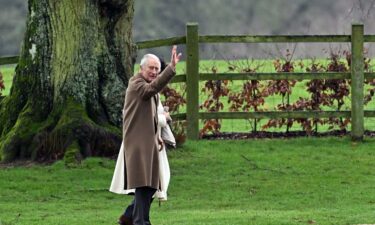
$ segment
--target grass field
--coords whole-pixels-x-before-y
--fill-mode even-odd
[[[188,142],[182,148],[169,152],[169,156],[172,176],[169,192],[169,200],[159,207],[157,203],[152,205],[151,218],[154,225],[190,225],[194,224],[205,225],[250,225],[345,224],[375,224],[375,162],[374,139],[369,139],[361,143],[352,143],[348,138],[298,138],[285,140],[210,141]],[[84,224],[101,225],[114,224],[124,208],[132,199],[128,196],[116,195],[107,191],[110,184],[115,161],[107,159],[91,158],[74,168],[66,168],[61,160],[50,166],[31,165],[0,168],[0,225],[7,225],[80,225]]]
[[[3,79],[5,87],[5,90],[2,91],[2,95],[9,95],[10,90],[12,83],[14,72],[14,66],[10,66],[12,65],[8,66],[0,66],[0,71],[3,75],[4,76]]]
[[[212,68],[216,68],[219,72],[228,72],[228,66],[235,66],[238,70],[242,70],[246,68],[258,68],[258,72],[275,72],[272,60],[246,60],[230,61],[219,60],[215,61],[200,61],[200,72],[211,73]],[[231,120],[221,120],[221,127],[221,132],[250,132],[252,129],[252,121],[239,119],[235,119]],[[0,67],[0,71],[3,73],[6,88],[3,92],[3,95],[8,95],[11,88],[14,71],[14,65]],[[300,97],[304,97],[308,98],[309,94],[304,90],[306,89],[305,85],[307,81],[301,81],[296,84],[290,97],[290,102],[295,102]],[[272,96],[267,98],[265,103],[261,108],[267,111],[274,111],[276,105],[282,102],[281,96]],[[229,83],[228,88],[233,92],[239,92],[242,88],[244,81],[235,81]],[[375,118],[365,118],[365,130],[375,130]],[[299,67],[298,64],[310,65],[312,61],[310,60],[295,60],[295,72],[303,72],[304,70]],[[345,98],[345,105],[341,110],[350,110],[351,106],[351,102],[350,98]],[[185,73],[184,62],[178,63],[177,74]],[[228,111],[229,106],[227,97],[223,97],[222,100],[224,107],[223,111]],[[375,102],[374,100],[365,106],[365,110],[375,110]],[[266,131],[277,132],[285,132],[286,128],[282,127],[283,128],[270,128]],[[269,119],[262,119],[257,126],[257,131],[261,130],[262,125],[267,123]],[[290,131],[298,131],[302,130],[301,125],[297,124],[294,124]],[[318,131],[323,132],[328,130],[328,125],[320,125]],[[200,93],[200,105],[207,99],[207,95]],[[181,83],[177,84],[172,84],[171,87],[181,91]],[[323,65],[327,65],[328,61],[324,59],[315,61]],[[186,111],[186,107],[181,107],[180,110],[182,113]],[[202,88],[205,82],[200,82],[200,91]],[[325,110],[336,110],[336,108],[325,108]],[[135,71],[138,71],[138,65],[135,66]],[[199,127],[203,127],[203,123],[201,122]],[[372,71],[374,66],[375,65],[370,65]],[[348,129],[351,129],[349,125]],[[341,61],[344,62],[343,58]]]
[[[238,71],[247,68],[254,68],[259,67],[258,72],[275,72],[273,65],[273,60],[246,60],[230,61],[218,60],[214,61],[208,60],[209,61],[202,60],[200,63],[200,72],[208,73],[212,72],[212,68],[216,68],[220,72],[229,72],[227,67],[234,64]],[[15,65],[8,65],[4,66],[0,66],[0,70],[4,76],[5,85],[6,89],[3,93],[3,95],[8,95],[11,86],[14,73]],[[185,66],[185,61],[178,64],[177,70],[177,74],[186,73]],[[232,89],[236,90],[241,88],[241,82],[236,82],[230,85]],[[326,60],[317,60],[323,65],[327,63]],[[300,62],[308,64],[310,60],[305,60]],[[138,71],[138,65],[135,65],[135,71]],[[302,70],[296,68],[296,72],[302,72]]]

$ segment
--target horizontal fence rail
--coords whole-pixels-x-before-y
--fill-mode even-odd
[[[155,40],[149,41],[137,42],[137,44],[136,44],[138,49],[145,49],[159,47],[175,45],[184,44],[186,43],[186,37],[184,36],[180,37],[176,37],[164,39]]]
[[[302,42],[317,42],[321,43],[326,42],[351,42],[351,35],[262,35],[264,36],[257,35],[253,36],[247,35],[238,35],[234,36],[226,35],[208,35],[206,36],[199,36],[199,43],[224,43],[222,42],[229,43],[279,43]]]
[[[216,80],[231,80],[229,81],[238,80],[303,80],[324,79],[350,79],[351,73],[339,72],[328,72],[306,73],[308,72],[302,73],[294,73],[290,72],[290,73],[284,72],[286,73],[214,73],[216,74],[210,73],[199,73],[199,81]],[[170,83],[177,83],[186,82],[186,74],[179,74],[174,77]],[[364,79],[375,79],[375,73],[364,73]]]
[[[267,118],[271,119],[286,118],[298,118],[302,119],[311,118],[315,119],[336,117],[349,118],[351,117],[351,111],[268,111],[264,112],[214,112],[210,113],[206,112],[199,112],[199,119],[258,119]],[[170,116],[176,120],[186,120],[186,113],[178,113]],[[371,111],[365,110],[363,116],[371,118],[375,117],[375,111]]]
[[[282,72],[278,73],[215,73],[217,74],[209,73],[200,73],[200,77],[199,80],[301,80],[322,79],[349,79],[351,74],[349,73],[334,73],[336,72],[328,73],[309,73]]]
[[[20,56],[9,56],[7,57],[1,57],[0,60],[0,65],[3,65],[14,64],[18,63],[19,57]]]
[[[352,140],[362,140],[364,133],[363,117],[375,117],[375,111],[365,111],[363,101],[364,79],[375,79],[375,73],[364,73],[364,63],[363,48],[364,42],[375,42],[375,35],[364,35],[363,25],[359,24],[352,25],[352,31],[351,35],[199,35],[198,30],[198,24],[194,23],[188,23],[186,27],[186,35],[178,37],[138,42],[136,43],[137,49],[145,49],[182,44],[186,45],[186,74],[179,74],[172,79],[171,83],[187,83],[187,106],[186,113],[180,113],[172,115],[175,120],[187,120],[187,137],[190,139],[199,139],[199,119],[249,119],[270,118],[274,119],[283,118],[325,118],[336,117],[351,118],[352,124]],[[287,111],[245,112],[199,112],[199,81],[216,80],[311,80],[314,79],[346,79],[351,80],[351,98],[352,106],[350,111]],[[199,44],[204,43],[291,43],[301,42],[308,43],[351,43],[352,60],[351,72],[322,72],[316,73],[308,72],[298,73],[294,72],[286,73],[199,73]],[[14,64],[18,62],[18,56],[0,57],[0,65],[10,64]]]

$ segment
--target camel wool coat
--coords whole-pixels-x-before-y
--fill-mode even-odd
[[[124,144],[122,143],[117,159],[115,168],[110,186],[109,191],[118,194],[135,194],[135,189],[126,189],[125,185],[125,175],[124,171],[125,165],[125,157]],[[167,201],[167,192],[170,180],[170,169],[168,160],[167,153],[166,145],[164,144],[158,155],[159,157],[159,168],[160,186],[160,190],[157,190],[152,198],[156,198],[160,201]],[[164,109],[159,98],[158,111],[158,132],[160,136],[164,143],[168,143],[171,147],[175,147],[176,143],[175,139],[168,123],[167,124],[167,119],[164,113]]]
[[[159,179],[159,161],[158,136],[157,132],[158,124],[157,108],[158,104],[158,93],[165,87],[175,74],[174,70],[169,65],[156,79],[148,83],[140,73],[134,76],[129,80],[129,84],[126,93],[123,114],[123,139],[125,154],[125,161],[126,189],[131,189],[141,187],[150,187],[156,189],[160,189]]]

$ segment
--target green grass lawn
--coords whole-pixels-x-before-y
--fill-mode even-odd
[[[5,87],[6,88],[2,91],[2,95],[9,95],[10,89],[11,87],[14,74],[14,69],[15,67],[11,65],[7,66],[0,66],[0,71],[3,75],[4,76],[3,79]]]
[[[258,68],[258,72],[275,72],[273,65],[273,60],[244,60],[230,61],[218,60],[214,61],[208,60],[202,60],[200,63],[200,72],[208,73],[212,72],[212,68],[216,68],[220,72],[230,72],[228,68],[230,66],[235,67],[237,72],[247,68]],[[221,132],[248,132],[252,131],[252,121],[237,119],[230,120],[221,120]],[[0,71],[3,73],[6,88],[3,92],[3,95],[8,95],[11,87],[14,71],[14,66],[11,65],[0,67]],[[290,102],[293,103],[300,97],[308,98],[309,96],[305,89],[306,89],[305,85],[307,81],[301,81],[296,84],[290,97]],[[266,111],[274,111],[276,106],[282,102],[282,99],[279,95],[267,97],[265,104],[260,108]],[[228,87],[232,92],[239,92],[242,88],[242,86],[245,81],[232,81],[234,82],[229,82]],[[298,65],[303,64],[306,66],[311,64],[312,60],[295,60],[295,68],[296,72],[303,72],[304,70]],[[375,118],[365,118],[365,129],[370,130],[375,130]],[[177,72],[178,74],[182,74],[186,73],[185,68],[185,62],[178,63]],[[228,98],[224,96],[221,101],[224,105],[224,109],[221,111],[228,111],[229,107]],[[345,104],[342,110],[350,110],[351,106],[351,102],[350,98],[345,98]],[[365,106],[365,110],[375,110],[375,102],[374,100]],[[277,132],[284,132],[286,128],[285,126],[281,128],[270,128],[266,131]],[[260,131],[262,126],[268,122],[268,119],[262,119],[257,126],[257,130]],[[295,123],[290,130],[293,131],[298,131],[302,130],[301,125]],[[172,84],[171,86],[182,93],[182,87],[181,82],[177,84]],[[318,132],[324,132],[328,130],[328,125],[319,125]],[[201,92],[199,101],[201,105],[207,98],[207,95]],[[321,65],[325,65],[329,62],[325,59],[317,60]],[[186,106],[180,107],[179,113],[184,113],[186,110]],[[336,110],[336,108],[329,108],[327,107],[323,110]],[[205,82],[200,82],[200,91],[202,88]],[[138,67],[136,64],[135,70],[137,73]],[[201,120],[200,126],[202,129],[203,123]],[[199,111],[203,112],[206,110],[201,110]],[[351,129],[349,125],[348,130]],[[370,67],[373,68],[374,64]]]
[[[375,139],[367,139],[362,143],[352,143],[348,138],[298,138],[294,139],[230,141],[209,141],[187,142],[182,148],[169,152],[172,177],[170,185],[168,201],[160,205],[153,203],[150,220],[157,225],[190,225],[194,224],[209,225],[253,225],[334,224],[375,224]],[[51,225],[114,224],[126,205],[131,201],[131,197],[113,194],[107,191],[111,181],[115,160],[90,158],[75,168],[66,168],[61,161],[49,166],[1,167],[0,172],[0,225]]]
[[[200,72],[208,73],[212,72],[212,68],[216,68],[220,72],[229,72],[227,67],[235,64],[236,70],[242,70],[248,68],[252,68],[259,67],[259,72],[275,72],[273,65],[273,60],[239,60],[233,61],[217,60],[213,61],[209,60],[201,60],[200,63]],[[8,95],[11,87],[14,73],[15,65],[7,65],[3,66],[0,66],[0,70],[4,76],[4,80],[6,89],[3,91],[3,95]],[[185,62],[182,62],[177,65],[177,74],[185,74],[186,72],[185,66]],[[231,84],[232,89],[237,90],[241,88],[242,82],[237,82],[237,81]],[[135,69],[136,73],[139,70],[139,66],[135,64]],[[326,64],[326,60],[318,60],[322,64]],[[308,65],[309,60],[300,61]],[[297,72],[302,72],[300,68]]]

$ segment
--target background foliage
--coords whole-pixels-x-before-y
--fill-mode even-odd
[[[231,1],[223,0],[207,0],[203,1],[197,0],[165,0],[161,1],[147,0],[136,0],[133,35],[135,41],[139,41],[185,35],[185,23],[190,22],[199,22],[199,34],[261,34],[349,34],[352,22],[364,22],[366,33],[375,33],[375,26],[373,22],[374,0],[316,0],[312,1],[306,0],[265,0],[261,1],[255,0],[235,0]],[[26,24],[27,0],[0,0],[0,55],[18,55]],[[227,52],[226,57],[250,57],[266,57],[269,52],[264,46],[239,44],[230,46],[217,44],[219,45],[203,45],[201,55],[205,58],[222,57],[220,52]],[[320,54],[321,48],[317,51],[312,48],[307,49],[304,44],[299,44],[297,51],[298,55]],[[169,49],[153,49],[160,54],[168,56],[169,52]]]

